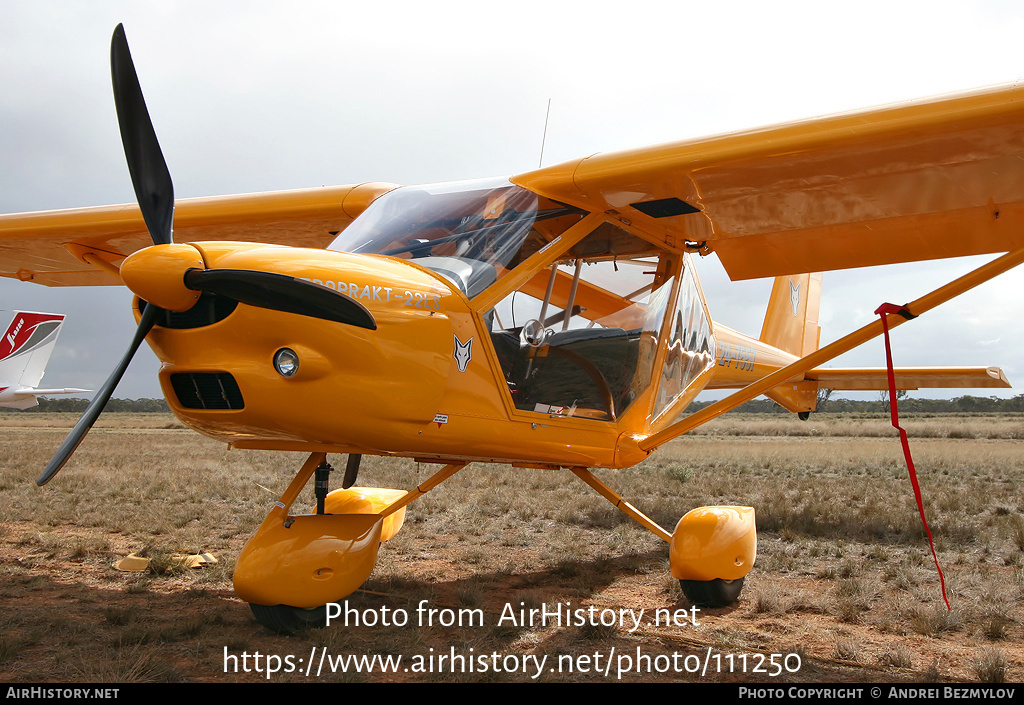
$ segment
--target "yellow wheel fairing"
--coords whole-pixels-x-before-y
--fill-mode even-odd
[[[755,512],[752,507],[732,506],[712,506],[697,508],[689,512],[678,522],[670,544],[670,566],[673,577],[680,580],[709,581],[717,579],[736,580],[748,574],[756,559],[756,543]]]
[[[235,593],[246,602],[271,606],[281,604],[304,608],[312,608],[342,599],[356,590],[368,577],[374,568],[381,539],[382,522],[371,514],[334,514],[293,516],[283,520],[283,512],[276,510],[271,512],[255,535],[248,541],[237,561],[233,578]]]
[[[383,488],[354,487],[332,491],[326,496],[324,512],[331,514],[376,514],[408,493],[404,490]],[[383,520],[380,541],[384,542],[396,535],[403,525],[406,511],[404,507]]]

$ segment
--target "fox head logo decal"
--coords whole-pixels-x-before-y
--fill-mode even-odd
[[[791,290],[790,295],[790,299],[794,317],[799,315],[798,311],[800,302],[800,283],[795,284],[790,279],[790,286]]]
[[[460,372],[465,372],[472,355],[471,351],[473,340],[472,336],[466,343],[462,343],[457,336],[454,336],[455,348],[453,357],[457,363]]]

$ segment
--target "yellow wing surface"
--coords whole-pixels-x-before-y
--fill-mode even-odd
[[[5,215],[0,215],[0,275],[52,286],[72,286],[121,284],[119,279],[89,263],[86,259],[98,259],[117,267],[123,258],[152,243],[136,204],[120,205]],[[384,183],[368,183],[360,185],[180,200],[175,203],[174,237],[176,242],[223,240],[269,243],[303,247],[324,247],[378,196],[397,186]]]
[[[593,156],[514,176],[512,181],[553,199],[623,219],[674,250],[704,246],[717,253],[732,278],[741,279],[1008,251],[1024,246],[1024,88],[1013,85],[706,138]],[[128,205],[0,216],[0,275],[51,285],[116,284],[114,278],[82,260],[86,250],[113,264],[149,242],[136,206]],[[379,194],[394,187],[390,183],[183,200],[175,208],[175,241],[236,240],[323,247]]]
[[[519,175],[513,181],[548,197],[626,220],[675,249],[704,244],[717,253],[733,280],[1008,251],[1024,246],[1024,86],[1012,85],[714,137],[593,156]]]

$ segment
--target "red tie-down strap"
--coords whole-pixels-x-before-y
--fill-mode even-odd
[[[910,450],[907,433],[899,424],[897,405],[897,396],[894,369],[892,361],[887,314],[897,314],[909,319],[916,317],[904,306],[899,306],[885,302],[875,311],[875,315],[880,315],[882,322],[885,346],[888,379],[890,410],[892,426],[899,431],[901,442],[921,519],[927,534],[934,561],[939,575],[943,598],[948,610],[951,610],[945,587],[944,577],[938,560],[934,545],[933,538],[926,519],[920,488]]]

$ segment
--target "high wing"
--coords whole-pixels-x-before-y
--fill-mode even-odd
[[[121,285],[120,279],[84,260],[89,256],[117,267],[120,261],[137,250],[153,244],[137,204],[120,205],[0,215],[0,275],[52,286]],[[387,183],[367,183],[359,185],[179,200],[175,205],[175,242],[222,240],[254,242],[323,248],[378,196],[397,187]]]
[[[733,280],[1008,251],[1024,246],[1024,85],[1008,85],[968,93],[635,150],[601,154],[522,174],[511,180],[547,197],[593,211],[608,212],[672,247],[715,251]]]
[[[1011,85],[730,134],[589,157],[514,176],[511,181],[557,201],[618,217],[675,250],[715,251],[733,280],[1008,251],[1024,246],[1024,86]],[[124,205],[0,216],[0,275],[51,285],[115,284],[117,279],[82,259],[88,252],[111,265],[150,242],[136,205]],[[375,183],[308,190],[181,200],[175,206],[175,241],[234,240],[323,247],[373,200],[395,185]]]

